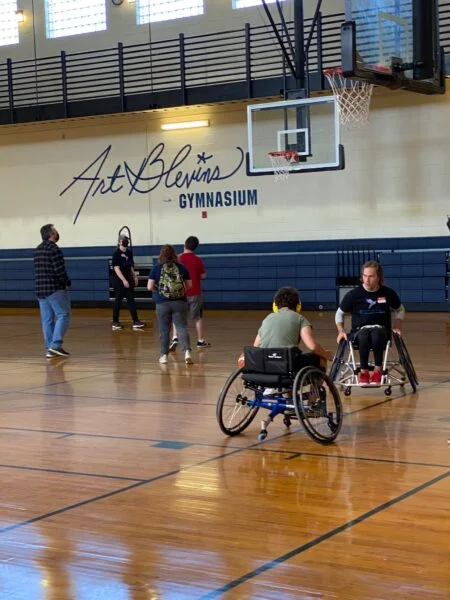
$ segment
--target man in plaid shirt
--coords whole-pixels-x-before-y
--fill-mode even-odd
[[[71,283],[66,271],[63,254],[57,243],[59,239],[59,234],[53,224],[45,224],[40,231],[43,242],[35,249],[34,260],[36,295],[39,302],[42,327],[45,343],[47,358],[62,356],[66,357],[71,355],[63,347],[64,336],[69,326],[71,313],[70,300],[68,289]]]

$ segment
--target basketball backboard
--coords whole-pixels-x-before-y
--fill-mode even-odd
[[[422,93],[433,94],[445,92],[444,63],[439,46],[438,17],[438,0],[345,0],[346,21],[342,26],[342,70],[345,77],[364,79],[383,86],[394,88],[403,88]]]
[[[335,96],[290,100],[250,105],[247,108],[248,139],[247,172],[249,176],[274,174],[274,170],[271,159],[270,152],[295,151],[299,157],[298,162],[291,162],[287,169],[292,173],[298,173],[316,171],[336,170],[344,168],[344,154],[340,139],[339,109]]]

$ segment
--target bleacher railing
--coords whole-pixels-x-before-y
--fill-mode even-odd
[[[116,47],[93,51],[70,53],[62,52],[56,56],[17,61],[9,59],[0,63],[0,111],[7,111],[9,124],[16,122],[16,110],[25,107],[35,107],[37,114],[40,107],[62,106],[58,116],[71,117],[71,106],[80,101],[118,98],[120,111],[126,111],[127,99],[135,95],[174,91],[179,93],[179,105],[188,104],[188,90],[199,87],[245,82],[246,98],[259,97],[254,91],[254,83],[265,78],[291,77],[275,35],[270,25],[254,26],[246,24],[242,29],[192,36],[180,35],[176,38],[149,43],[126,46],[120,42]],[[311,43],[306,63],[310,72],[322,74],[324,68],[340,65],[340,27],[345,18],[343,13],[320,15],[311,37]],[[443,49],[450,48],[450,2],[440,4],[440,38]],[[305,40],[310,36],[313,19],[305,20]],[[315,89],[323,89],[325,84],[323,76],[315,84]],[[294,23],[288,21],[287,26],[294,40]],[[43,111],[39,119],[51,118],[51,111]],[[101,106],[96,112],[101,114]]]

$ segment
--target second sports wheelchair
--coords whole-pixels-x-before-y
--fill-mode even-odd
[[[269,414],[261,423],[261,428],[258,439],[263,441],[267,435],[267,427],[278,414],[282,414],[284,424],[289,428],[293,419],[298,419],[310,437],[321,444],[328,444],[334,441],[342,427],[343,411],[338,390],[327,375],[321,369],[311,366],[301,367],[301,352],[297,347],[285,348],[266,348],[246,347],[244,351],[245,365],[230,374],[220,393],[217,404],[217,420],[222,431],[226,434],[232,436],[239,434],[251,424],[260,408],[268,409]]]
[[[343,390],[345,396],[350,396],[353,387],[375,388],[384,387],[384,394],[389,397],[392,393],[392,388],[396,386],[404,387],[408,380],[414,393],[419,383],[417,376],[403,337],[393,331],[392,336],[393,344],[389,336],[387,336],[383,359],[381,384],[363,384],[359,383],[360,364],[356,361],[355,351],[357,347],[357,336],[352,340],[342,340],[338,346],[329,374],[330,379]],[[388,356],[395,347],[397,357],[392,359]],[[374,368],[373,363],[369,363],[369,371]]]

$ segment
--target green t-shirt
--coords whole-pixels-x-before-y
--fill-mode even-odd
[[[258,333],[261,339],[261,347],[266,348],[272,348],[298,346],[300,339],[300,332],[303,327],[311,326],[310,322],[303,316],[291,310],[284,310],[282,309],[275,313],[272,313],[266,317],[262,323]]]

